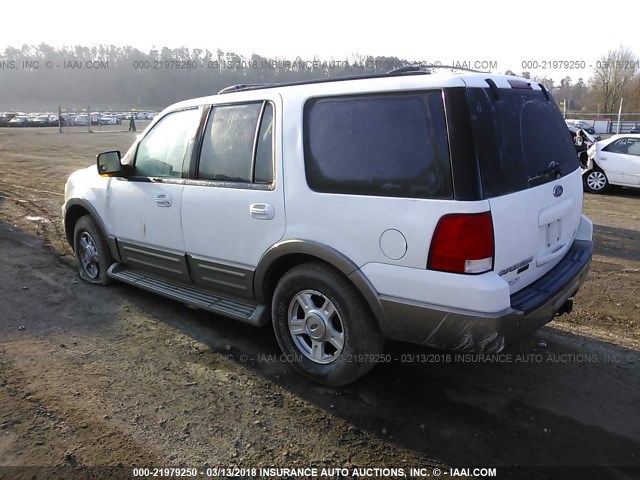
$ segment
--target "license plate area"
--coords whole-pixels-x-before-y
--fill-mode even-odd
[[[556,245],[560,242],[561,236],[561,220],[559,219],[546,225],[546,248],[553,250]]]
[[[545,243],[543,252],[536,258],[536,265],[539,267],[544,265],[549,262],[554,260],[564,254],[569,244],[565,241],[561,242],[562,238],[562,223],[560,219],[558,219],[547,224],[543,227],[545,232]]]

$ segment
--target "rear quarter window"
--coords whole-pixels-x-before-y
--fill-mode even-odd
[[[306,102],[304,112],[304,138],[306,177],[311,189],[318,192],[395,197],[452,199],[452,186],[446,125],[441,91],[415,93],[364,95],[313,99]]]

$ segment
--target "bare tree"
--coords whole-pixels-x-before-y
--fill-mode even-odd
[[[604,113],[613,113],[623,94],[630,86],[633,82],[638,70],[638,60],[630,49],[622,46],[615,50],[611,50],[598,61],[594,70],[594,76],[591,82],[595,92],[598,103]]]
[[[624,103],[628,107],[624,110],[636,113],[640,111],[640,73],[638,73],[626,88],[624,94]]]

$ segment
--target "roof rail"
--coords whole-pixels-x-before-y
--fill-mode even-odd
[[[249,84],[246,85],[242,84],[233,85],[225,88],[219,91],[218,94],[222,94],[236,92],[242,90],[247,90],[264,89],[291,86],[295,86],[311,84],[345,81],[379,78],[383,78],[396,75],[429,74],[430,72],[419,70],[415,70],[413,66],[411,70],[397,72],[393,70],[385,73],[372,74],[362,75],[320,79],[281,83]]]
[[[233,92],[241,90],[250,89],[263,88],[273,85],[271,84],[266,83],[262,84],[237,84],[226,87],[219,91],[218,94],[221,94]]]
[[[477,73],[482,73],[486,74],[490,72],[461,67],[446,65],[430,65],[418,66],[410,65],[397,68],[384,73],[342,77],[300,81],[281,83],[245,84],[237,84],[229,86],[219,91],[218,94],[222,94],[231,93],[243,90],[251,90],[303,85],[332,82],[379,78],[393,76],[422,74],[425,75],[432,74],[431,69],[443,69],[456,70]]]
[[[387,72],[387,75],[395,75],[409,73],[419,73],[430,74],[430,72],[426,70],[422,70],[421,67],[417,66],[405,66],[397,68],[391,70]]]
[[[435,69],[446,69],[464,71],[474,73],[478,73],[489,74],[492,72],[487,71],[483,71],[475,69],[467,68],[463,67],[459,67],[448,65],[428,65],[424,68]]]

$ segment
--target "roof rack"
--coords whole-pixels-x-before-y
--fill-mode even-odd
[[[427,75],[431,73],[414,66],[407,66],[392,70],[385,73],[329,78],[322,79],[280,83],[250,84],[238,84],[227,87],[219,91],[218,94],[222,94],[231,93],[239,91],[274,88],[281,87],[323,83],[344,81],[379,78],[388,78],[389,76],[412,75],[418,74]]]
[[[237,84],[226,87],[219,91],[218,94],[222,94],[227,93],[248,89],[253,89],[264,88],[274,84],[262,83],[264,84]]]
[[[393,69],[385,73],[363,75],[332,78],[328,78],[313,80],[279,83],[247,84],[238,84],[227,87],[219,91],[218,94],[223,94],[249,90],[264,89],[281,87],[344,81],[379,78],[383,78],[391,76],[412,75],[420,74],[425,75],[431,74],[433,69],[443,69],[463,71],[477,73],[489,74],[491,72],[447,65],[434,65],[414,66],[410,65]]]
[[[431,70],[435,69],[439,69],[456,70],[469,72],[473,73],[477,73],[490,74],[490,71],[482,71],[480,70],[462,67],[458,67],[450,65],[437,65],[433,65],[415,66],[408,66],[402,67],[389,71],[388,74],[397,74],[415,72],[420,72],[431,73]]]
[[[391,70],[387,72],[387,75],[395,75],[409,73],[423,73],[428,74],[431,72],[421,69],[421,67],[415,66],[404,66],[402,67],[396,68]]]

